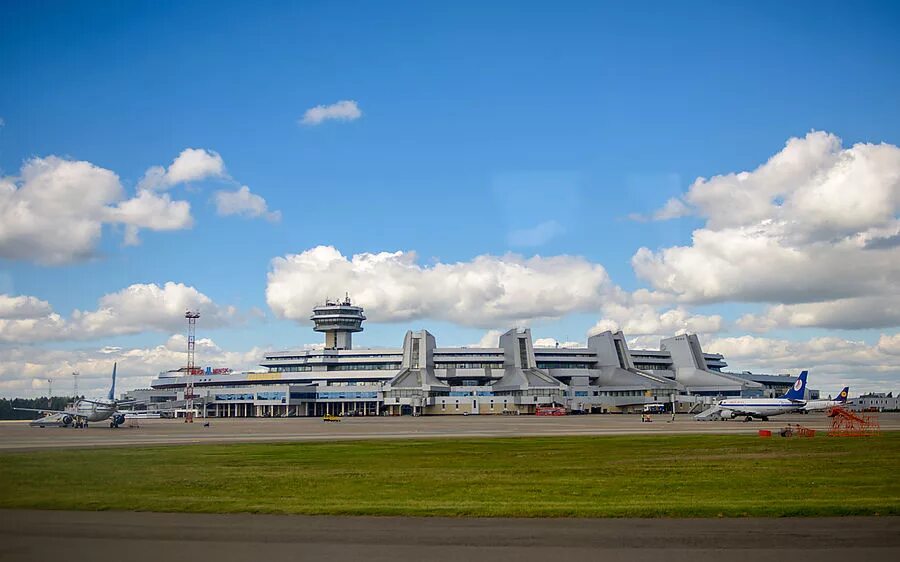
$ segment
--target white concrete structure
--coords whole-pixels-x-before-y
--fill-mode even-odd
[[[677,403],[682,411],[715,398],[762,392],[763,384],[721,371],[726,364],[721,355],[704,353],[695,335],[682,335],[662,340],[660,350],[630,351],[623,332],[606,332],[589,337],[586,348],[534,348],[530,329],[512,329],[500,336],[497,348],[441,348],[428,330],[408,331],[400,349],[352,349],[351,333],[362,331],[363,310],[346,300],[339,303],[330,302],[314,309],[315,330],[326,333],[326,349],[268,353],[261,364],[268,372],[195,375],[194,384],[210,416],[308,416],[330,413],[368,415],[533,413],[538,406],[562,406],[574,411],[595,412],[640,411],[647,403]],[[184,372],[164,373],[152,382],[153,389],[179,393],[185,382]]]

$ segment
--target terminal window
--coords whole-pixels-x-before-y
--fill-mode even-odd
[[[419,368],[419,339],[415,338],[412,342],[412,351],[411,364],[412,368]]]
[[[530,366],[527,357],[527,346],[525,338],[519,338],[519,346],[520,356],[521,368],[526,368]]]

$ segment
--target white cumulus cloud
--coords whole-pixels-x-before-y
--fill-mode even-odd
[[[420,265],[414,252],[360,253],[347,258],[332,246],[320,246],[303,252],[273,259],[266,291],[267,302],[277,316],[307,323],[312,307],[330,296],[338,296],[347,291],[363,307],[371,320],[386,322],[424,319],[445,320],[468,326],[491,327],[500,324],[522,324],[538,318],[557,318],[573,312],[596,310],[608,295],[615,291],[604,268],[581,257],[563,256],[525,258],[515,255],[495,256],[483,255],[466,262]]]
[[[560,341],[554,338],[538,338],[533,341],[533,346],[537,348],[545,347],[546,348],[574,348],[585,347],[586,343],[582,342],[566,341]]]
[[[823,302],[790,304],[781,304],[769,306],[760,314],[745,314],[736,323],[738,327],[755,332],[765,332],[773,329],[782,328],[815,327],[848,329],[887,328],[900,325],[900,293],[892,295],[880,295],[857,297]]]
[[[149,331],[170,331],[180,329],[184,323],[183,313],[188,309],[197,309],[201,311],[204,325],[210,327],[223,326],[236,320],[237,312],[234,307],[217,305],[207,296],[194,288],[180,283],[168,282],[161,286],[154,284],[135,284],[114,293],[107,294],[100,298],[96,309],[88,311],[75,310],[68,319],[53,311],[47,302],[28,296],[18,296],[0,295],[0,342],[15,343],[37,343],[56,340],[86,340],[118,335],[133,334]]]
[[[494,348],[499,347],[499,338],[505,332],[495,329],[487,330],[477,343],[472,343],[464,347],[487,348]]]
[[[12,296],[5,294],[0,294],[0,319],[22,319],[39,318],[52,313],[52,308],[48,302],[32,296]]]
[[[655,251],[641,247],[631,259],[636,274],[662,293],[674,295],[680,302],[764,302],[787,306],[770,310],[764,318],[744,318],[743,325],[758,327],[782,325],[862,328],[895,325],[897,288],[900,284],[900,225],[900,148],[889,144],[857,144],[845,149],[838,137],[822,132],[814,132],[789,140],[784,148],[756,170],[697,179],[682,198],[696,215],[707,218],[705,226],[693,232],[691,245],[665,248]],[[872,315],[863,314],[879,297],[892,299],[890,310]]]
[[[152,378],[162,371],[183,367],[186,361],[185,336],[176,334],[160,345],[144,348],[123,348],[111,347],[70,350],[53,350],[30,346],[5,347],[0,357],[0,396],[38,396],[46,394],[46,378],[53,378],[54,395],[72,394],[72,372],[79,372],[79,394],[90,396],[103,396],[108,391],[113,363],[117,361],[117,395],[129,389],[148,387]],[[227,367],[237,370],[258,369],[260,361],[268,348],[255,347],[246,351],[222,350],[212,339],[197,339],[197,363],[202,366]]]
[[[900,379],[900,365],[896,354],[900,349],[900,334],[883,334],[877,344],[871,345],[864,342],[829,336],[797,341],[750,336],[731,337],[706,339],[702,344],[704,351],[723,354],[732,371],[748,370],[764,373],[796,373],[804,369],[810,370],[810,386],[834,394],[846,385],[850,385],[852,395],[873,391],[883,392],[897,390]]]
[[[661,310],[656,306],[648,304],[630,304],[608,303],[603,306],[601,319],[588,331],[589,335],[600,333],[606,331],[623,331],[628,337],[643,336],[657,336],[664,337],[685,333],[697,333],[706,334],[718,332],[723,327],[723,318],[718,315],[703,315],[693,314],[683,307]]]
[[[168,194],[159,195],[151,191],[141,190],[134,198],[121,202],[114,208],[107,211],[108,216],[114,221],[126,224],[125,243],[132,246],[139,242],[138,233],[140,228],[146,228],[158,231],[177,230],[192,227],[193,221],[190,211],[190,204],[186,201],[172,201]]]
[[[139,189],[149,190],[153,189],[160,190],[168,189],[177,184],[201,180],[213,177],[227,177],[223,159],[217,152],[205,149],[187,148],[182,151],[167,168],[160,166],[154,166],[148,169],[138,185]]]
[[[268,206],[264,198],[251,192],[248,186],[243,186],[234,191],[219,190],[215,193],[214,200],[218,214],[223,216],[236,215],[252,218],[260,217],[272,222],[278,222],[281,218],[281,211],[269,211]]]
[[[362,113],[358,106],[357,102],[353,100],[342,100],[329,105],[320,105],[307,109],[299,123],[312,126],[318,125],[328,120],[347,121],[352,121],[361,117]]]
[[[54,265],[82,260],[92,256],[105,224],[123,224],[131,242],[136,238],[137,229],[168,230],[189,228],[192,223],[189,203],[139,194],[136,198],[128,199],[117,174],[88,162],[68,160],[54,156],[29,159],[22,167],[18,178],[0,178],[0,257]]]

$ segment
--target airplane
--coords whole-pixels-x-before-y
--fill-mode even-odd
[[[746,422],[752,421],[753,417],[759,418],[763,421],[768,421],[768,417],[781,414],[801,411],[808,402],[804,400],[808,371],[803,370],[794,385],[780,398],[743,398],[722,400],[718,404],[720,409],[719,416],[726,419],[744,416]]]
[[[115,362],[112,373],[112,384],[108,393],[106,399],[77,399],[71,409],[59,410],[20,408],[13,408],[17,410],[38,412],[43,415],[29,424],[29,425],[42,427],[49,425],[53,425],[65,427],[72,425],[77,428],[87,428],[89,422],[96,422],[110,419],[110,428],[116,428],[125,422],[126,412],[117,408],[124,402],[114,399],[117,365]]]
[[[844,387],[835,399],[831,400],[813,400],[807,401],[805,406],[801,410],[807,412],[823,410],[836,406],[841,406],[846,404],[849,393],[849,387]]]

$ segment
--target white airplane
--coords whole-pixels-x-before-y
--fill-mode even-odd
[[[804,399],[808,371],[802,371],[793,387],[786,392],[781,398],[744,398],[723,400],[718,403],[720,417],[727,419],[744,416],[746,421],[751,421],[754,417],[759,418],[763,421],[768,421],[768,417],[785,413],[801,411],[808,402]]]
[[[831,400],[811,400],[807,401],[805,406],[801,409],[805,412],[824,410],[836,406],[842,406],[846,404],[849,393],[849,387],[844,387],[835,399]]]
[[[110,427],[115,428],[124,423],[126,412],[118,409],[122,402],[114,399],[117,366],[115,362],[112,374],[112,383],[106,399],[78,399],[71,409],[59,410],[20,408],[14,408],[18,410],[40,412],[43,416],[33,421],[29,425],[42,427],[49,425],[66,427],[73,424],[75,428],[88,427],[88,423],[110,419]]]

